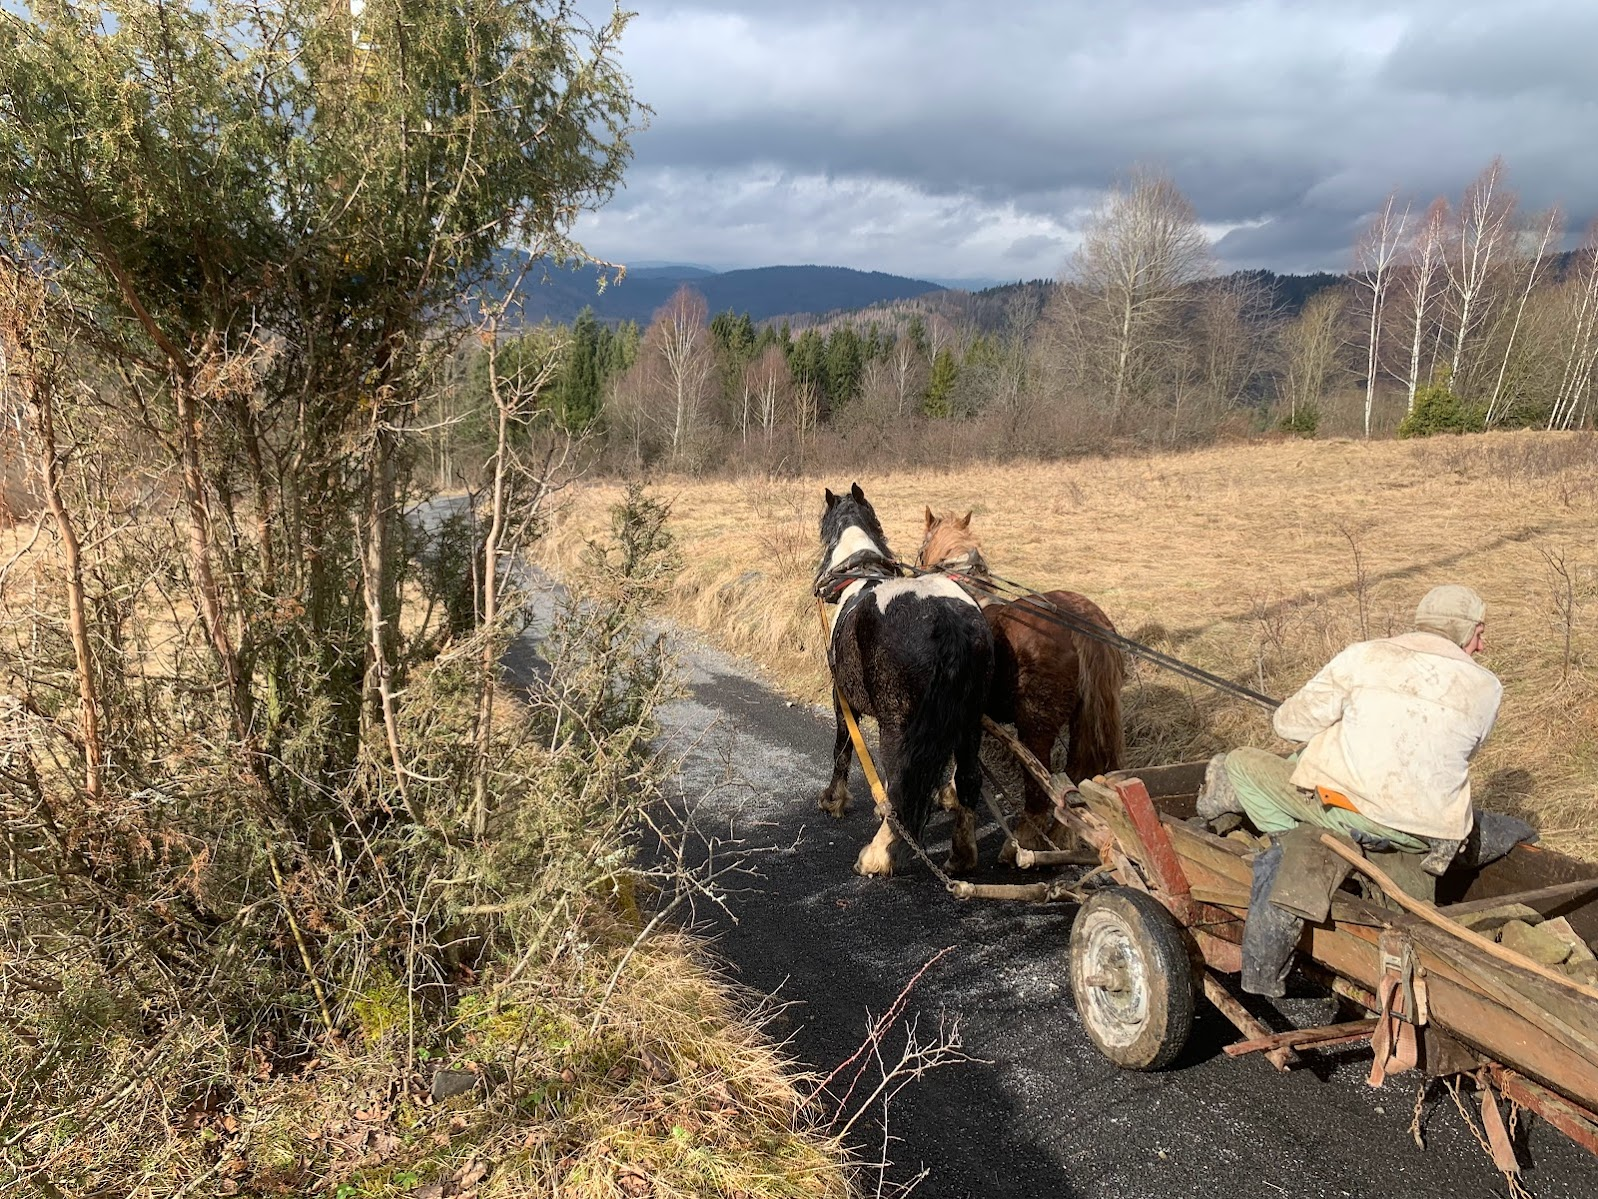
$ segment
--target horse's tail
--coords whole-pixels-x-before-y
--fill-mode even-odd
[[[1075,782],[1121,768],[1125,755],[1121,700],[1126,668],[1124,655],[1119,648],[1085,634],[1077,634],[1078,680],[1074,710],[1071,714],[1067,774]],[[1096,608],[1090,619],[1113,632],[1113,624]]]
[[[939,638],[927,687],[907,716],[889,790],[899,817],[910,834],[919,838],[934,806],[935,795],[947,777],[950,762],[964,741],[981,736],[981,720],[992,672],[992,644],[985,620],[973,606],[974,625],[969,619]]]

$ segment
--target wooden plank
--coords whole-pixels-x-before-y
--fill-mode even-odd
[[[1523,1015],[1524,1001],[1510,1006],[1494,1001],[1476,987],[1474,978],[1421,944],[1417,947],[1428,974],[1429,1009],[1433,1023],[1488,1056],[1530,1076],[1578,1104],[1598,1108],[1598,1067],[1564,1047]],[[1341,926],[1310,926],[1307,952],[1316,963],[1372,992],[1377,989],[1380,971],[1375,929]]]
[[[1240,933],[1238,940],[1222,937],[1204,930],[1193,930],[1192,935],[1207,967],[1220,973],[1231,974],[1241,973],[1242,968]]]
[[[1233,887],[1221,888],[1199,885],[1194,885],[1191,889],[1191,895],[1199,902],[1246,910],[1249,902],[1249,893],[1246,889]]]
[[[1583,1055],[1591,1063],[1598,1066],[1598,1041],[1590,1030],[1577,1029],[1527,989],[1533,981],[1506,974],[1493,963],[1471,953],[1472,945],[1439,938],[1432,929],[1416,927],[1412,931],[1417,947],[1438,956],[1461,972],[1471,985],[1502,1004],[1516,1008],[1529,1022],[1545,1031],[1546,1035],[1561,1042],[1573,1053]]]
[[[1326,1048],[1369,1040],[1379,1022],[1374,1019],[1364,1019],[1345,1023],[1304,1029],[1296,1029],[1230,1044],[1223,1047],[1223,1053],[1233,1056],[1285,1047],[1300,1049],[1315,1047]]]
[[[1202,988],[1206,997],[1246,1038],[1257,1039],[1271,1035],[1270,1030],[1247,1011],[1218,978],[1207,970],[1202,973]],[[1290,1047],[1280,1047],[1266,1052],[1265,1056],[1279,1072],[1286,1072],[1296,1056]]]
[[[1224,894],[1230,889],[1241,890],[1244,897],[1241,906],[1246,907],[1246,898],[1252,882],[1252,867],[1239,846],[1181,822],[1168,821],[1166,826],[1191,883]],[[1347,892],[1334,893],[1330,917],[1336,921],[1361,924],[1372,927],[1385,927],[1394,913]],[[1230,905],[1230,898],[1215,900]]]
[[[1474,948],[1517,969],[1531,973],[1597,1002],[1598,991],[1485,937],[1480,934],[1441,915],[1434,906],[1416,899],[1402,890],[1374,863],[1329,835],[1323,833],[1318,840],[1376,882],[1384,892],[1406,911],[1448,935],[1458,938]]]
[[[1598,892],[1598,877],[1553,884],[1519,892],[1513,892],[1491,897],[1445,905],[1438,908],[1440,914],[1456,919],[1460,916],[1489,910],[1515,903],[1520,903],[1535,908],[1538,902],[1555,899],[1568,898]]]
[[[1572,881],[1598,879],[1598,865],[1534,845],[1520,844],[1504,857],[1475,872],[1453,870],[1439,880],[1439,903],[1469,902],[1499,898],[1528,890]],[[1598,938],[1598,902],[1591,902],[1564,913],[1578,934],[1589,942]]]
[[[1150,877],[1154,886],[1164,893],[1164,903],[1186,924],[1189,919],[1189,897],[1190,885],[1170,837],[1143,782],[1136,777],[1115,783],[1115,788],[1136,834],[1141,850],[1138,863]]]

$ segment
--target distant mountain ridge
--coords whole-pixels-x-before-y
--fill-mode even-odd
[[[703,293],[711,313],[733,310],[760,321],[791,313],[825,313],[856,309],[944,290],[939,283],[878,272],[826,266],[804,265],[767,267],[721,272],[690,266],[647,267],[628,271],[624,279],[599,288],[600,279],[609,274],[591,266],[572,269],[536,266],[528,271],[511,306],[511,317],[532,325],[542,322],[569,323],[588,305],[602,321],[634,320],[645,324],[683,283]]]
[[[1051,280],[1025,280],[979,288],[950,288],[936,281],[842,267],[809,265],[760,267],[719,272],[701,265],[660,263],[629,268],[621,282],[599,283],[613,274],[590,265],[573,269],[538,264],[528,271],[508,312],[512,322],[569,324],[587,306],[604,322],[635,321],[645,325],[681,285],[687,284],[704,295],[709,311],[747,313],[755,323],[789,318],[797,325],[826,324],[853,314],[889,317],[895,305],[911,301],[988,333],[1002,327],[1017,293],[1031,293],[1040,306],[1057,285]],[[1316,292],[1347,282],[1348,275],[1323,272],[1302,275],[1280,274],[1267,270],[1245,270],[1209,281],[1235,280],[1251,282],[1265,291],[1270,309],[1278,319],[1292,319]],[[1554,256],[1555,275],[1559,272],[1571,255]]]

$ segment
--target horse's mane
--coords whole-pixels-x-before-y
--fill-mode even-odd
[[[982,561],[980,541],[970,529],[970,512],[962,520],[952,511],[933,517],[928,508],[929,523],[918,558],[918,565],[923,569],[931,569],[949,561],[967,558],[974,561]]]

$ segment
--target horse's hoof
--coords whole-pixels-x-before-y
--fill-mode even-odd
[[[854,869],[856,873],[864,877],[891,877],[893,873],[892,851],[883,849],[873,842],[862,849],[857,857]]]
[[[958,854],[951,852],[944,861],[943,868],[946,873],[952,876],[965,875],[974,872],[978,864],[975,854]]]
[[[818,800],[818,806],[820,810],[836,819],[841,819],[846,814],[849,798],[847,793],[837,797],[830,791],[823,791]]]
[[[1065,850],[1073,847],[1074,837],[1069,827],[1050,814],[1025,813],[1016,825],[1013,845],[1033,851]],[[1014,848],[1010,849],[1010,860],[1014,859]]]

